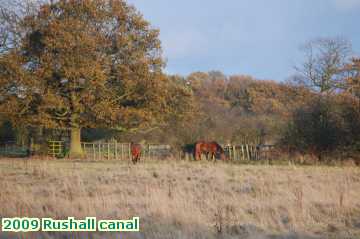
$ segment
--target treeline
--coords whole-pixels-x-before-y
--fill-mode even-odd
[[[46,152],[46,141],[50,139],[68,139],[71,157],[82,157],[84,153],[81,147],[81,141],[111,140],[130,141],[171,144],[177,149],[201,139],[229,143],[275,144],[284,151],[312,154],[321,159],[334,152],[349,153],[340,157],[348,157],[359,152],[360,106],[360,61],[352,57],[351,43],[341,38],[318,39],[303,45],[304,61],[296,69],[295,75],[286,82],[254,79],[250,76],[235,75],[227,76],[218,71],[192,73],[188,76],[167,75],[163,74],[164,61],[161,54],[161,43],[158,29],[154,29],[135,8],[123,0],[75,1],[24,1],[15,0],[8,6],[0,6],[0,110],[0,142],[15,141],[19,144],[31,147],[38,145],[39,151]]]
[[[170,134],[178,139],[182,139],[182,143],[195,141],[199,139],[213,140],[217,140],[224,143],[263,143],[274,144],[281,138],[281,130],[286,124],[293,108],[303,103],[311,92],[303,87],[296,87],[285,84],[272,81],[257,80],[249,76],[226,76],[220,72],[213,72],[204,73],[197,72],[181,79],[192,92],[193,113],[191,117],[179,127],[175,127],[181,129],[179,133],[176,133],[176,129],[172,128],[175,133]]]
[[[282,138],[282,131],[287,124],[293,111],[301,106],[315,94],[301,86],[294,86],[273,81],[258,80],[248,76],[235,75],[227,76],[217,70],[211,72],[196,72],[186,77],[178,76],[166,76],[166,87],[157,90],[157,94],[162,94],[167,102],[168,112],[164,113],[167,117],[161,125],[157,124],[137,130],[122,131],[117,129],[95,128],[83,128],[82,139],[85,141],[106,140],[113,138],[120,140],[132,140],[139,141],[144,140],[156,143],[169,143],[179,147],[200,139],[209,140],[215,140],[225,143],[263,143],[274,144]],[[27,130],[20,127],[6,131],[9,127],[9,122],[4,121],[2,139],[15,140],[20,133]],[[66,130],[48,130],[46,134],[49,138],[56,137],[66,134]]]
[[[185,121],[174,122],[166,130],[160,131],[158,136],[165,141],[175,144],[182,145],[193,142],[199,139],[216,140],[225,143],[236,143],[273,144],[284,152],[308,154],[319,160],[332,159],[346,159],[350,158],[358,160],[360,149],[360,60],[352,55],[351,46],[348,41],[338,38],[329,38],[310,41],[303,49],[305,56],[304,63],[296,68],[296,74],[285,82],[279,82],[267,80],[258,80],[248,76],[235,75],[227,76],[218,71],[206,72],[195,72],[186,77],[174,76],[169,78],[182,83],[184,88],[189,89],[192,93],[187,101],[192,111],[187,117]]]
[[[320,159],[335,152],[337,156],[345,158],[352,157],[360,152],[360,99],[356,89],[358,82],[355,78],[346,78],[346,88],[325,93],[318,92],[304,85],[297,84],[293,81],[284,83],[267,80],[257,80],[250,76],[235,75],[227,76],[218,71],[200,72],[193,73],[186,77],[178,76],[166,76],[167,86],[157,93],[165,95],[170,109],[163,124],[132,131],[125,131],[102,128],[82,128],[82,141],[88,141],[107,140],[116,139],[120,141],[131,141],[170,144],[178,149],[199,139],[210,140],[216,140],[222,143],[230,143],[239,144],[246,143],[275,145],[286,152],[299,152],[305,154],[313,154]],[[16,140],[21,143],[28,133],[24,133],[24,128],[11,129],[9,122],[5,120],[1,132],[1,141]],[[57,139],[61,136],[68,135],[66,130],[44,130],[41,135],[35,132],[36,137],[47,137],[47,139]],[[358,70],[358,61],[354,60],[354,69]]]

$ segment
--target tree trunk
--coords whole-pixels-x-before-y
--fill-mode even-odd
[[[80,128],[75,127],[71,128],[71,134],[70,151],[70,157],[73,158],[82,158],[84,155],[81,145],[81,128]]]

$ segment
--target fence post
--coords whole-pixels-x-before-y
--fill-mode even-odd
[[[233,160],[233,156],[232,147],[231,145],[228,145],[227,148],[230,159],[231,160]]]
[[[241,145],[241,160],[244,160],[244,154],[243,145]]]
[[[124,160],[124,145],[125,144],[121,143],[121,160]]]
[[[129,145],[128,150],[128,158],[131,159],[131,145],[129,142],[128,147]]]
[[[240,158],[240,160],[244,160],[243,146],[242,144],[241,147],[241,151],[240,149],[241,155],[242,156],[238,158]]]
[[[235,145],[231,147],[233,147],[233,160],[236,161],[237,160],[236,155],[237,157],[236,150],[236,146]]]
[[[115,160],[118,160],[118,156],[117,147],[117,141],[115,141],[114,144],[115,156]]]
[[[253,146],[255,160],[257,160],[257,154],[256,149],[256,145]]]
[[[252,145],[249,145],[249,160],[252,160]]]
[[[255,150],[256,160],[259,160],[258,148],[256,144],[255,146]]]
[[[256,157],[255,152],[256,154],[255,150],[255,146],[253,145],[252,145],[252,156],[253,160],[256,160]]]
[[[247,160],[250,160],[249,145],[247,144],[246,144],[246,148]]]
[[[92,143],[93,155],[93,160],[96,160],[96,152],[95,145],[96,144]]]
[[[255,161],[256,159],[256,154],[255,149],[256,151],[255,145],[252,145],[253,157]]]
[[[86,158],[87,158],[86,145],[86,143],[81,143],[82,146],[81,147]]]
[[[255,160],[254,155],[254,145],[251,145],[251,152],[250,150],[251,154],[250,153],[251,157],[250,155],[251,159],[251,160]]]
[[[101,143],[99,142],[98,146],[99,160],[101,160],[102,159],[101,154]]]

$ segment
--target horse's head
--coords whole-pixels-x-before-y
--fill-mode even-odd
[[[219,160],[225,161],[229,160],[229,158],[225,151],[224,150],[221,146],[221,145],[216,142],[212,142],[213,146],[214,145],[216,149],[217,158],[218,157],[221,159]]]

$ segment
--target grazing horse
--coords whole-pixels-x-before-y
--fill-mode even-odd
[[[136,144],[132,142],[131,143],[130,147],[131,149],[132,161],[135,165],[139,160],[140,162],[141,152],[141,146],[140,144]]]
[[[204,154],[206,155],[207,160],[209,160],[208,156],[209,156],[210,153],[211,159],[216,160],[216,156],[220,154],[220,159],[222,160],[226,160],[227,158],[223,149],[218,143],[214,141],[212,142],[199,141],[195,143],[194,152],[194,157],[196,161],[201,160],[201,155]]]

